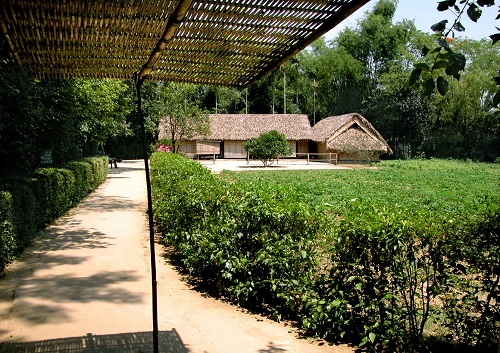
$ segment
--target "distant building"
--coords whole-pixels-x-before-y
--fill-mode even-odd
[[[343,115],[328,117],[318,122],[312,129],[311,140],[317,143],[317,153],[338,153],[338,162],[357,161],[361,161],[365,160],[376,161],[380,160],[380,155],[385,153],[392,154],[392,151],[385,140],[366,118],[357,113],[352,113]]]
[[[261,134],[274,130],[284,134],[294,154],[304,155],[308,153],[337,153],[339,161],[362,161],[367,153],[372,161],[379,160],[379,154],[392,152],[387,143],[374,127],[360,114],[353,113],[344,115],[331,117],[322,120],[311,128],[307,115],[299,114],[209,114],[211,134],[204,136],[197,136],[188,140],[181,141],[179,152],[191,156],[210,155],[214,154],[222,158],[246,158],[247,154],[243,147],[244,142],[249,139],[257,137]],[[161,121],[159,128],[159,138],[168,138],[169,132],[166,125]]]

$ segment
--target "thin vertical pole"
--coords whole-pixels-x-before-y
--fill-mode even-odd
[[[154,234],[153,211],[151,185],[149,169],[149,165],[147,149],[144,116],[142,107],[141,88],[144,79],[140,78],[135,80],[136,86],[138,102],[138,111],[140,120],[142,140],[143,160],[144,158],[146,181],[148,204],[149,237],[150,247],[151,276],[152,292],[152,302],[153,336],[153,343],[154,353],[159,353],[158,326],[157,294],[156,266]]]
[[[314,78],[313,87],[314,91],[313,96],[314,105],[313,112],[313,125],[315,125],[316,121],[316,88],[317,86],[316,81]]]
[[[284,78],[283,89],[284,113],[285,115],[286,113],[286,65],[283,65],[283,76]]]

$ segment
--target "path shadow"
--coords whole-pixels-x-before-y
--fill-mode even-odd
[[[40,251],[74,250],[79,249],[100,249],[107,248],[113,244],[108,241],[115,238],[94,229],[86,229],[75,224],[68,225],[66,224],[59,224],[50,226],[39,239],[38,237],[36,249]]]
[[[148,353],[153,352],[153,337],[152,332],[134,332],[132,333],[126,333],[103,335],[95,335],[90,333],[85,336],[63,338],[29,342],[10,342],[0,343],[0,353],[36,353],[40,352],[47,353],[138,353]],[[190,351],[183,342],[176,330],[173,329],[168,331],[160,331],[158,334],[160,352],[165,353],[189,353]]]
[[[90,276],[82,277],[63,275],[55,275],[48,278],[30,278],[23,281],[17,289],[22,290],[24,298],[41,298],[49,299],[57,303],[65,303],[69,302],[82,303],[88,303],[98,301],[116,303],[118,304],[125,303],[133,304],[142,302],[143,298],[139,293],[135,293],[122,287],[118,288],[115,286],[124,283],[134,284],[139,282],[137,276],[133,273],[129,271],[121,272],[101,272]]]
[[[117,163],[118,168],[112,167],[114,168],[110,168],[108,163],[108,177],[116,177],[125,172],[144,170],[145,169],[144,162],[141,160],[124,160],[122,161]]]
[[[17,281],[18,273],[10,273],[0,290],[0,304],[12,303],[15,299],[19,303],[10,310],[15,310],[15,316],[20,320],[34,324],[53,322],[63,322],[69,318],[64,307],[58,304],[67,303],[78,303],[109,302],[117,305],[142,303],[144,299],[140,293],[127,289],[133,284],[138,282],[137,274],[129,271],[117,272],[102,272],[86,277],[80,277],[68,275],[56,275],[49,278],[37,278],[25,274],[30,272],[30,267],[23,269],[25,273],[21,275],[23,279],[19,285],[14,285]],[[45,300],[51,304],[36,304],[34,300]],[[0,312],[0,322],[3,316]]]
[[[83,213],[88,212],[100,212],[125,210],[129,210],[138,207],[143,207],[143,203],[139,202],[127,197],[117,196],[112,196],[104,195],[94,194],[86,200],[81,205],[77,212]]]
[[[282,348],[279,347],[279,346],[272,342],[269,342],[267,347],[258,351],[260,353],[277,353],[286,352],[289,350]]]

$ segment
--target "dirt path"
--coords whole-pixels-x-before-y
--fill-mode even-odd
[[[101,353],[127,353],[152,352],[151,315],[151,287],[147,225],[145,213],[146,205],[145,180],[142,161],[125,161],[119,164],[120,168],[111,170],[107,181],[93,193],[78,207],[49,227],[22,259],[9,267],[7,276],[0,280],[0,343],[0,352]],[[331,346],[318,341],[299,339],[291,328],[255,315],[248,314],[229,304],[205,297],[188,286],[163,256],[164,248],[157,246],[158,303],[160,352],[183,353],[269,353],[286,352],[309,353],[352,352],[351,348]]]

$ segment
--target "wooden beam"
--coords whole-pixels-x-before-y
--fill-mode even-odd
[[[194,0],[180,0],[180,1],[173,13],[169,16],[166,27],[161,38],[150,55],[149,59],[142,67],[139,71],[137,75],[137,79],[142,79],[146,77],[152,69],[161,56],[161,52],[166,48],[168,42],[174,37],[178,30],[187,12],[191,6]]]

